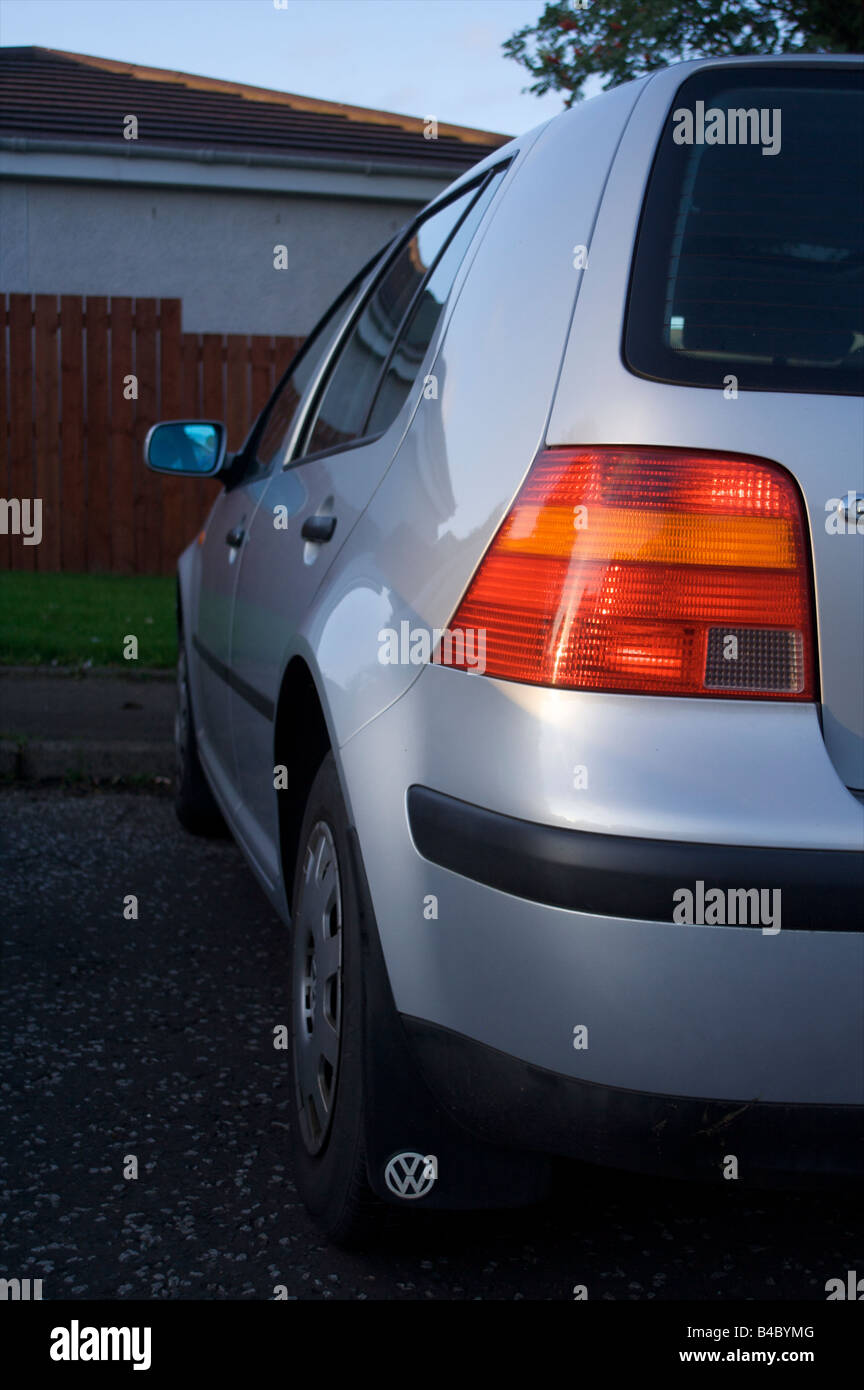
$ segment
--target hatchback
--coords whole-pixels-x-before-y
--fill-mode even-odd
[[[190,831],[228,826],[291,934],[290,1012],[294,1162],[299,1191],[324,1234],[345,1243],[373,1230],[384,1203],[413,1209],[521,1205],[542,1195],[556,1157],[710,1181],[799,1182],[861,1174],[864,1112],[864,169],[861,62],[851,57],[698,60],[656,73],[575,107],[490,155],[423,210],[347,287],[306,340],[239,452],[229,457],[220,422],[164,422],[147,436],[151,468],[219,477],[224,487],[178,567],[177,814]]]

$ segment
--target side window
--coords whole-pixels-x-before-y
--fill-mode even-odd
[[[380,381],[365,430],[366,434],[373,435],[384,432],[397,416],[414,383],[434,334],[460,266],[499,183],[497,174],[490,179],[458,228],[412,306],[399,334],[396,345]]]
[[[299,403],[346,320],[360,285],[371,269],[368,264],[342,292],[302,346],[289,376],[284,380],[270,404],[266,421],[256,446],[254,459],[250,461],[247,477],[268,472],[277,460],[282,457]],[[375,260],[381,259],[379,252]]]
[[[398,254],[368,300],[344,346],[322,397],[315,421],[302,453],[310,454],[346,444],[361,436],[376,385],[392,348],[402,321],[425,277],[477,192],[476,186],[426,217]]]

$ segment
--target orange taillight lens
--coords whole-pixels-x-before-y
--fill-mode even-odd
[[[487,676],[575,689],[813,700],[813,648],[809,571],[799,495],[791,477],[777,465],[761,460],[676,450],[594,447],[546,449],[539,455],[473,579],[451,623],[449,631],[483,633]]]

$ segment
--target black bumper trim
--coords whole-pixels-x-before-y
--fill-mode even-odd
[[[408,789],[407,804],[411,833],[420,855],[446,869],[500,891],[534,902],[595,915],[672,923],[676,891],[703,882],[704,890],[781,889],[781,930],[864,931],[864,851],[805,850],[696,843],[610,835],[539,824],[491,811],[415,784]],[[742,930],[760,931],[762,926],[742,923]]]

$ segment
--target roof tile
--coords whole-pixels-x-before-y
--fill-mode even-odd
[[[371,161],[466,169],[508,140],[508,136],[439,123],[436,140],[424,139],[422,119],[165,70],[133,66],[128,63],[36,47],[0,48],[0,135],[48,141],[54,139],[113,144],[122,141],[123,119],[128,113],[137,116],[140,145],[182,149],[313,156],[367,163]]]

